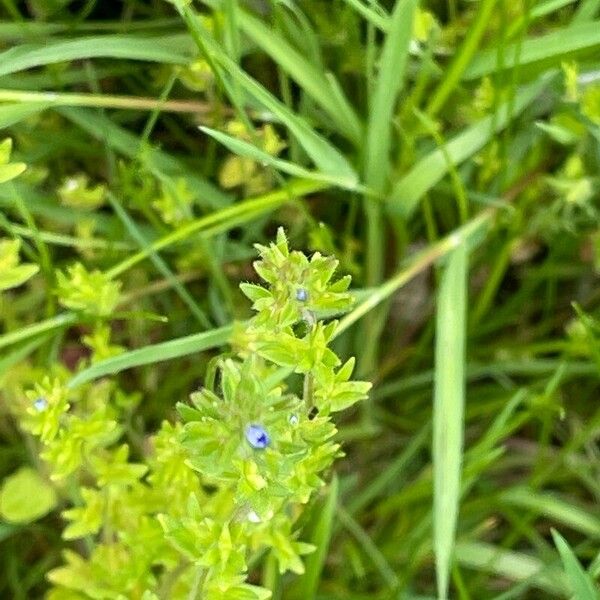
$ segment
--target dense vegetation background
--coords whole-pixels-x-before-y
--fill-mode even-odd
[[[278,226],[285,226],[292,247],[336,255],[342,272],[352,275],[357,305],[335,347],[342,357],[356,356],[358,375],[375,383],[370,398],[337,420],[345,455],[335,466],[340,487],[333,513],[312,538],[325,558],[310,565],[318,598],[432,598],[449,586],[449,598],[595,598],[583,569],[600,576],[599,311],[600,3],[596,0],[422,0],[278,0],[142,1],[3,0],[0,6],[0,139],[12,138],[0,148],[0,179],[26,171],[0,186],[0,234],[4,240],[0,277],[3,287],[17,252],[32,278],[0,294],[0,471],[5,489],[16,470],[33,465],[38,508],[16,523],[4,514],[0,523],[0,598],[41,598],[48,585],[44,574],[62,563],[61,552],[75,543],[61,538],[69,495],[63,486],[55,499],[36,441],[19,425],[26,390],[49,373],[87,385],[110,373],[123,391],[123,435],[140,456],[162,420],[175,418],[174,406],[201,383],[210,360],[228,337],[182,343],[177,338],[222,328],[251,314],[237,284],[253,279],[254,243],[272,239]],[[276,598],[285,598],[294,576],[280,577],[259,560],[250,579],[269,582]],[[78,297],[68,285],[96,270],[101,274]],[[120,305],[112,307],[106,280],[123,282]],[[326,492],[307,509],[320,515]],[[79,261],[85,272],[65,270]],[[88,317],[94,305],[102,322]]]

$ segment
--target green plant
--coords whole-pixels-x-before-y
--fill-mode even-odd
[[[68,374],[65,370],[46,377],[29,391],[20,420],[22,427],[38,439],[49,476],[65,501],[74,505],[61,513],[68,523],[62,535],[66,541],[84,539],[87,549],[83,554],[70,549],[64,551],[65,565],[51,570],[48,576],[54,587],[48,598],[193,598],[245,600],[269,598],[270,590],[247,583],[248,561],[268,552],[277,562],[279,571],[304,572],[302,556],[315,548],[298,540],[301,509],[324,483],[322,477],[340,452],[331,415],[367,397],[370,383],[350,380],[355,363],[352,359],[343,364],[329,346],[338,321],[323,322],[322,316],[348,311],[353,299],[348,292],[349,277],[333,280],[338,261],[315,253],[310,259],[300,252],[290,251],[282,228],[274,244],[258,247],[261,259],[253,266],[267,286],[245,283],[240,288],[252,301],[257,315],[234,328],[231,351],[213,358],[203,387],[177,406],[181,422],[164,422],[149,443],[138,448],[124,439],[124,425],[141,402],[138,394],[125,394],[113,380],[103,380],[74,389],[67,388]],[[107,287],[77,267],[59,279],[59,296],[65,305],[90,317],[94,288],[101,299]],[[94,354],[105,349],[106,341],[101,334],[85,337]],[[96,319],[108,315],[104,300],[97,305]],[[28,490],[20,489],[12,495],[26,495]]]
[[[353,399],[348,363],[335,368],[322,345],[356,359],[357,377],[375,382],[368,401],[334,419],[344,451],[326,494],[314,494],[306,511],[293,502],[290,542],[311,543],[316,551],[300,556],[306,572],[281,575],[275,551],[246,549],[247,583],[269,589],[275,600],[424,600],[530,600],[591,595],[600,574],[598,369],[600,365],[600,227],[599,0],[484,0],[473,2],[410,0],[85,0],[3,0],[0,11],[0,141],[0,176],[0,598],[42,598],[52,585],[46,575],[65,565],[63,549],[90,582],[87,560],[99,541],[94,570],[136,555],[122,570],[144,574],[152,550],[171,552],[168,564],[151,567],[152,578],[174,572],[189,589],[205,573],[168,541],[156,515],[188,517],[188,487],[203,476],[180,464],[191,456],[184,437],[204,422],[184,424],[174,406],[203,380],[207,390],[186,409],[201,420],[225,379],[258,369],[266,397],[283,381],[308,415],[311,402],[322,407],[319,417]],[[341,272],[352,274],[355,305],[334,328],[327,322],[342,310],[306,283],[293,303],[281,308],[278,298],[290,293],[272,273],[272,294],[244,284],[258,312],[252,322],[239,283],[253,279],[254,242],[264,242],[282,225],[294,247],[339,258]],[[261,519],[262,482],[242,460],[243,493],[259,506],[248,517]],[[181,484],[148,500],[151,473],[181,474]],[[247,435],[275,449],[272,427],[254,417]],[[211,455],[214,444],[193,456],[199,467],[231,482]],[[124,488],[131,508],[113,507],[113,489]],[[63,411],[57,432],[37,412]],[[129,596],[127,578],[108,582],[112,592]],[[230,526],[231,547],[243,546],[244,534]],[[296,256],[289,270],[299,275],[307,266]],[[277,335],[268,325],[271,312],[282,325]],[[267,456],[244,439],[251,458]],[[54,587],[54,597],[84,594]],[[313,315],[321,324],[306,338]],[[153,463],[175,451],[165,467]],[[123,522],[128,539],[114,537]],[[163,580],[159,597],[172,594]]]

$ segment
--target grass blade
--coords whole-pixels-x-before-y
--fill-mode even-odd
[[[497,0],[483,0],[479,5],[478,11],[474,21],[468,29],[467,34],[449,67],[446,69],[444,77],[432,95],[431,99],[427,107],[427,114],[430,116],[437,114],[459,82],[463,73],[467,67],[473,56],[489,22],[492,17]]]
[[[23,327],[0,336],[0,348],[8,346],[19,342],[48,332],[67,327],[76,323],[78,319],[77,314],[70,312],[65,312],[40,322],[27,326]]]
[[[351,182],[357,182],[358,178],[350,164],[342,154],[323,137],[310,127],[306,121],[297,115],[275,97],[265,88],[241,70],[225,55],[216,57],[230,74],[234,80],[262,105],[276,116],[291,132],[320,171],[328,175],[341,177]]]
[[[187,64],[192,58],[190,39],[187,35],[174,35],[158,37],[136,37],[121,35],[104,35],[72,40],[49,41],[41,45],[28,44],[17,46],[0,53],[0,76],[6,75],[35,67],[62,62],[95,58],[114,58],[172,64]]]
[[[382,191],[387,187],[390,167],[389,159],[391,140],[393,129],[390,124],[397,99],[402,88],[408,58],[414,12],[417,5],[417,0],[402,0],[397,3],[391,18],[389,29],[380,59],[381,67],[376,83],[370,108],[365,149],[365,184],[376,191]]]
[[[380,59],[380,69],[371,99],[364,157],[364,180],[367,187],[382,196],[389,188],[390,162],[390,150],[394,128],[390,126],[398,96],[402,88],[407,64],[415,11],[418,4],[418,0],[399,0],[390,19],[390,26],[383,47]],[[384,273],[384,240],[383,205],[378,198],[365,197],[364,204],[367,223],[366,282],[368,286],[375,286],[381,283]],[[370,315],[364,326],[364,333],[373,338],[373,343],[368,345],[367,350],[359,359],[359,373],[372,373],[377,356],[378,340],[384,327],[385,311],[381,309]]]
[[[570,27],[556,30],[548,34],[508,45],[504,50],[504,54],[502,68],[498,64],[498,49],[494,47],[480,52],[474,59],[464,73],[463,80],[473,80],[496,72],[500,69],[510,69],[518,65],[523,66],[542,61],[559,64],[571,54],[576,52],[597,50],[600,45],[600,21],[593,21],[570,26]]]
[[[578,531],[591,538],[600,538],[600,520],[592,513],[588,512],[568,501],[547,493],[541,493],[525,488],[514,487],[501,494],[502,501],[519,508],[532,511]]]
[[[282,205],[297,198],[320,190],[328,187],[326,184],[303,180],[297,180],[288,183],[286,187],[265,194],[255,198],[251,198],[189,222],[152,243],[149,247],[129,257],[108,271],[109,277],[115,277],[151,255],[151,253],[187,239],[195,233],[202,231],[205,236],[212,235],[243,224],[277,208]]]
[[[117,373],[130,368],[156,363],[197,353],[209,349],[225,345],[228,341],[233,329],[232,325],[223,327],[147,346],[124,353],[96,363],[80,372],[71,379],[68,386],[73,388],[103,376]]]
[[[598,600],[599,595],[589,574],[584,570],[579,561],[566,541],[556,530],[552,529],[552,535],[556,546],[559,552],[571,590],[577,600]]]
[[[456,545],[456,558],[460,564],[478,571],[489,572],[516,582],[528,582],[532,586],[540,589],[550,594],[564,597],[567,590],[567,586],[563,576],[554,569],[546,569],[544,563],[538,558],[522,552],[511,551],[504,548],[481,542],[461,542]]]
[[[438,299],[436,326],[434,398],[433,419],[433,452],[434,498],[433,528],[438,594],[442,600],[447,599],[460,498],[460,484],[463,448],[463,424],[465,385],[465,347],[468,257],[466,243],[462,242],[449,256],[441,278]]]

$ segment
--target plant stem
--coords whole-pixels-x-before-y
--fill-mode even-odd
[[[71,93],[44,91],[40,92],[16,90],[0,89],[0,102],[40,103],[58,106],[94,107],[137,110],[154,110],[159,109],[164,112],[183,113],[193,113],[208,114],[215,109],[208,103],[189,100],[163,100],[145,97],[138,97],[111,95],[103,95],[80,93]]]

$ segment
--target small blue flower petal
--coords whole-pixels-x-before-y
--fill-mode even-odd
[[[289,423],[294,426],[298,424],[299,420],[297,415],[296,414],[292,414],[289,418]]]
[[[46,400],[42,397],[40,397],[35,400],[33,404],[34,408],[39,412],[43,412],[48,406],[48,404]]]
[[[308,297],[308,293],[306,289],[302,288],[300,288],[296,290],[296,299],[299,301],[303,302],[307,301]]]
[[[267,447],[270,443],[270,438],[268,434],[262,425],[256,424],[251,424],[246,427],[245,431],[245,435],[246,439],[251,446],[256,449],[263,449]]]

